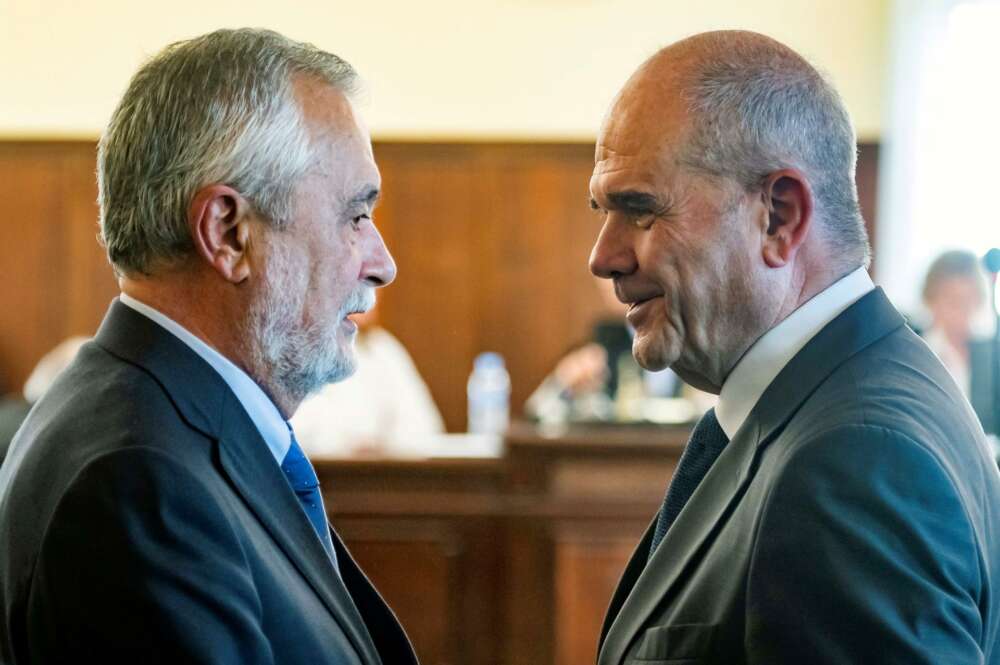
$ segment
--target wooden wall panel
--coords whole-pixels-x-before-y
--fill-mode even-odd
[[[316,469],[324,490],[324,501],[333,524],[360,565],[402,621],[424,665],[519,665],[524,660],[506,661],[504,626],[506,603],[504,527],[504,494],[506,466],[501,460],[359,461],[316,460]]]
[[[475,354],[489,349],[504,354],[512,377],[512,405],[519,406],[570,345],[585,337],[598,304],[586,261],[599,225],[587,206],[587,188],[593,151],[589,145],[485,145],[377,144],[375,153],[383,175],[384,199],[376,217],[399,267],[399,280],[385,291],[383,322],[409,349],[436,398],[450,430],[463,430],[465,425],[465,385]]]
[[[554,621],[556,629],[554,661],[556,665],[571,665],[597,662],[598,645],[606,609],[628,561],[633,553],[646,525],[642,523],[617,522],[613,524],[589,525],[567,524],[557,531],[555,546],[555,614]]]
[[[383,323],[406,344],[427,381],[451,432],[465,429],[465,384],[476,353],[494,349],[505,356],[512,376],[514,412],[565,351],[584,340],[600,305],[594,281],[587,270],[587,258],[600,224],[587,207],[587,188],[592,165],[592,146],[584,144],[418,143],[379,143],[374,148],[383,175],[384,199],[375,217],[399,266],[398,280],[381,294]],[[8,279],[0,280],[0,392],[18,390],[40,356],[71,334],[93,334],[117,288],[97,240],[96,186],[94,180],[95,145],[91,142],[0,142],[0,262]],[[878,146],[861,146],[858,175],[862,206],[873,226]]]
[[[96,185],[94,175],[94,144],[80,142],[0,142],[0,265],[4,266],[5,279],[0,280],[0,392],[18,391],[39,358],[65,337],[93,333],[116,289],[112,273],[96,240],[97,228]]]
[[[878,176],[880,145],[876,143],[859,145],[856,179],[860,208],[866,222],[866,226],[872,247],[872,257],[875,257],[875,222],[877,218],[878,182]],[[873,263],[870,267],[872,274],[877,277],[877,268]]]
[[[461,633],[461,603],[458,561],[462,545],[460,537],[450,532],[447,526],[437,523],[406,521],[372,521],[354,526],[349,523],[341,530],[343,537],[348,538],[350,550],[379,591],[388,601],[410,636],[421,662],[427,665],[449,665],[466,662],[461,656],[462,652],[455,643],[456,633]]]
[[[380,295],[384,304],[381,311],[382,323],[406,345],[429,386],[450,431],[464,430],[464,387],[468,372],[466,361],[476,354],[482,300],[476,296],[482,289],[483,267],[475,249],[481,246],[481,228],[470,221],[482,216],[482,180],[469,163],[466,150],[416,145],[412,151],[396,146],[378,146],[376,156],[382,169],[384,194],[375,218],[399,267],[397,281]]]

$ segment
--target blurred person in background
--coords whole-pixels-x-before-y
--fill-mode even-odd
[[[545,422],[608,420],[628,420],[628,414],[635,414],[632,419],[638,419],[637,404],[629,405],[621,402],[649,398],[667,398],[705,396],[700,392],[686,386],[669,367],[655,372],[642,369],[632,355],[633,332],[624,320],[625,307],[615,296],[613,282],[597,278],[596,283],[602,309],[591,331],[591,341],[575,348],[564,355],[527,400],[524,411],[528,417]]]
[[[972,405],[986,432],[995,435],[997,408],[994,387],[995,374],[993,340],[977,332],[977,324],[983,320],[989,295],[989,286],[979,258],[972,252],[960,250],[943,252],[930,265],[923,284],[922,297],[930,318],[928,327],[922,333],[924,339],[948,370]]]
[[[26,381],[23,390],[23,394],[26,401],[33,404],[40,400],[57,378],[71,363],[80,349],[91,338],[82,336],[72,336],[62,341],[42,357]]]
[[[304,451],[311,457],[384,456],[418,457],[429,453],[428,444],[434,436],[444,433],[444,422],[429,390],[404,346],[390,333],[378,324],[378,307],[352,317],[359,329],[355,343],[356,372],[343,382],[329,384],[303,402],[291,422]]]
[[[2,463],[9,445],[15,434],[34,403],[38,401],[64,369],[70,364],[79,349],[89,338],[78,336],[68,338],[44,355],[35,367],[23,387],[22,396],[10,395],[0,400],[0,463]]]

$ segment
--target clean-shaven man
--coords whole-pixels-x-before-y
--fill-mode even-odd
[[[869,250],[854,183],[856,144],[851,122],[836,92],[801,56],[771,38],[744,31],[697,34],[662,50],[640,67],[617,96],[600,132],[590,190],[594,206],[606,218],[590,259],[593,273],[613,280],[635,334],[633,354],[647,370],[670,366],[693,387],[719,394],[718,405],[698,422],[668,489],[663,506],[637,548],[611,603],[601,640],[599,665],[632,663],[949,665],[1000,662],[1000,479],[976,418],[953,380],[866,274]]]

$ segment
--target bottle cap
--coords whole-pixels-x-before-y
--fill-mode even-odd
[[[502,356],[495,352],[482,352],[475,358],[474,365],[474,370],[484,370],[500,368],[504,368],[504,361]]]

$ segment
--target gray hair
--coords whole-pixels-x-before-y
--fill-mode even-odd
[[[293,88],[295,76],[311,76],[351,95],[357,85],[356,71],[340,57],[265,29],[221,30],[168,46],[141,67],[131,81],[98,145],[98,175],[101,236],[111,263],[119,274],[150,273],[187,255],[193,247],[187,223],[188,207],[196,191],[209,184],[226,184],[240,192],[261,216],[280,228],[290,220],[294,184],[313,163],[312,147]]]
[[[744,32],[720,32],[697,36],[703,55],[692,67],[691,79],[685,89],[692,125],[684,161],[693,168],[738,182],[747,192],[757,188],[769,173],[788,167],[800,169],[812,184],[815,208],[837,259],[852,267],[869,264],[870,248],[858,200],[855,179],[857,152],[855,131],[842,100],[831,84],[798,54],[777,42],[763,36]]]

